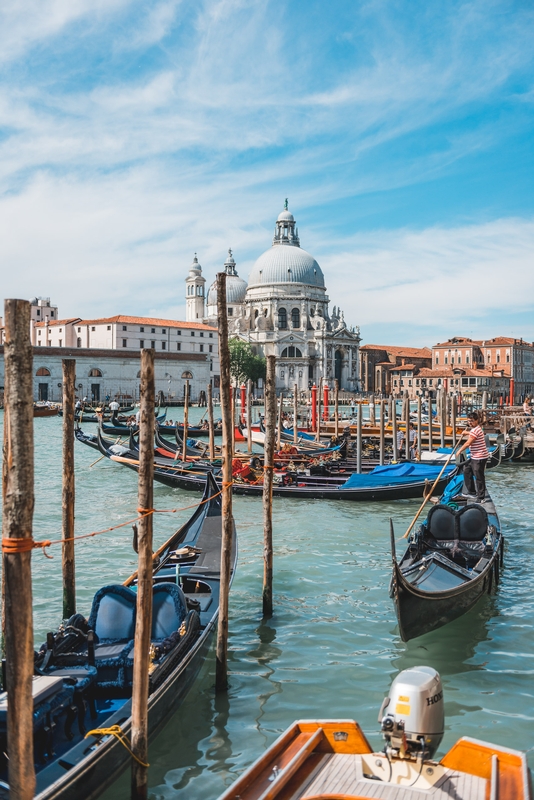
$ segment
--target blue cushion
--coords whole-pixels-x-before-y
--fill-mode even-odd
[[[175,583],[159,583],[154,586],[153,595],[153,606],[151,638],[153,641],[162,640],[166,638],[179,629],[180,626],[187,614],[187,609],[186,600],[182,590]]]
[[[98,642],[126,642],[134,638],[135,632],[136,604],[136,594],[130,589],[122,585],[109,585],[102,588],[95,594],[89,620],[89,627],[95,632]]]

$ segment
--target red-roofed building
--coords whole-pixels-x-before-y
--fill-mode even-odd
[[[436,344],[432,349],[432,367],[434,371],[452,367],[466,368],[467,372],[473,367],[488,372],[490,376],[495,376],[496,380],[490,383],[499,396],[506,396],[502,385],[498,392],[495,384],[502,381],[501,375],[513,382],[512,391],[516,402],[522,401],[524,397],[534,392],[534,344],[512,337],[497,337],[487,340],[472,340],[466,337],[454,337],[446,342]]]
[[[394,389],[391,380],[391,373],[394,368],[408,365],[412,368],[432,367],[432,351],[427,348],[415,348],[396,346],[386,346],[369,344],[360,347],[360,372],[363,391],[390,394]]]

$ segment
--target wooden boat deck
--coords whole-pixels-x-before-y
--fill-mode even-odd
[[[439,762],[427,760],[422,765],[414,759],[388,759],[383,752],[374,752],[358,724],[349,720],[310,721],[296,722],[244,773],[223,793],[219,800],[361,800],[366,797],[381,800],[423,800],[427,797],[433,800],[526,800],[532,800],[529,771],[524,753],[465,737],[459,740]]]
[[[424,779],[425,766],[422,776],[412,788],[406,783],[414,783],[418,776],[418,771],[413,766],[410,772],[406,770],[405,785],[397,785],[385,784],[378,780],[364,778],[363,756],[355,754],[335,754],[323,756],[307,783],[294,792],[288,793],[283,800],[303,800],[320,796],[341,795],[382,800],[420,800],[426,796],[436,800],[485,800],[487,781],[475,776],[446,769],[440,769],[441,775],[432,787]],[[383,760],[386,778],[389,771],[389,766],[384,756]],[[413,765],[405,764],[406,768]]]

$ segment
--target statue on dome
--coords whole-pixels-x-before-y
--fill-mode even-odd
[[[284,210],[288,211],[288,198],[285,198],[284,206]]]

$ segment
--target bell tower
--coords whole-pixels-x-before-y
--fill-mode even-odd
[[[186,321],[202,321],[205,315],[205,310],[204,306],[205,298],[205,279],[202,275],[202,271],[196,252],[186,280]]]

